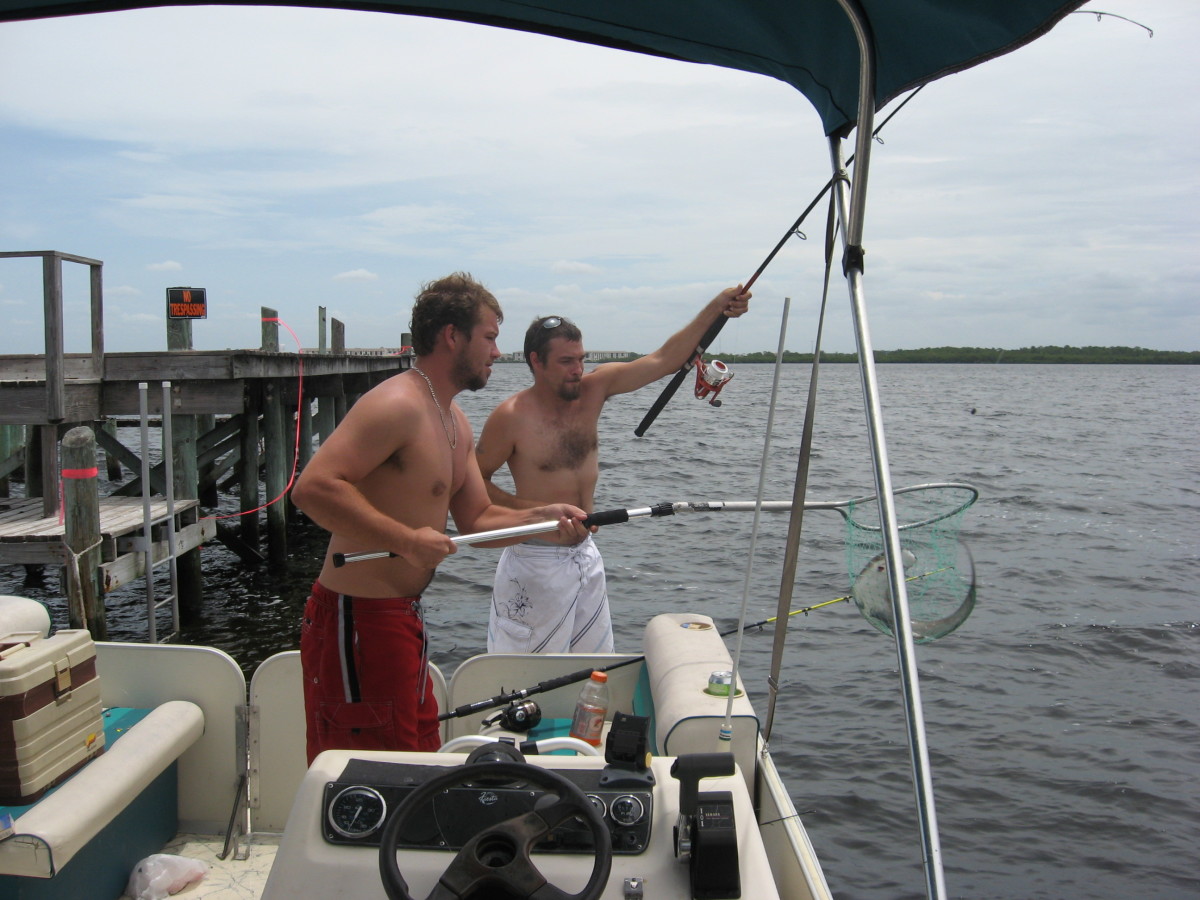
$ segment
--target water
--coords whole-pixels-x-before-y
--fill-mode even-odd
[[[1200,898],[1195,848],[1200,840],[1200,708],[1194,695],[1200,664],[1195,585],[1200,569],[1199,367],[890,365],[879,369],[895,485],[966,480],[982,494],[963,522],[978,569],[979,603],[972,617],[954,634],[917,650],[948,895],[966,898],[1066,898]],[[844,602],[793,620],[772,748],[836,894],[849,900],[892,900],[925,896],[895,647]],[[641,506],[664,500],[754,499],[772,374],[767,366],[739,366],[719,411],[681,392],[642,440],[631,433],[655,395],[654,388],[610,403],[602,420],[602,474],[596,509]],[[638,652],[642,623],[657,612],[690,608],[708,613],[724,628],[735,624],[741,605],[752,514],[727,513],[639,519],[601,532],[619,649]],[[225,647],[245,664],[296,644],[299,610],[324,548],[320,532],[297,524],[288,576],[243,566],[216,544],[204,551],[209,611],[185,637]],[[838,500],[871,493],[860,389],[853,366],[823,368],[809,497]],[[466,547],[444,566],[426,595],[435,659],[446,669],[484,648],[494,552]],[[831,511],[808,514],[794,606],[847,594],[841,517]],[[789,365],[784,372],[767,477],[767,499],[789,499],[809,368]],[[786,520],[778,514],[762,518],[748,600],[748,621],[774,616]],[[460,398],[478,431],[491,404],[528,381],[524,366],[499,366],[485,392]],[[772,637],[752,631],[742,644],[743,679],[761,699]],[[137,590],[108,600],[116,636],[143,639]],[[22,581],[23,569],[0,569],[0,591],[53,598],[58,592],[53,572],[42,585]]]

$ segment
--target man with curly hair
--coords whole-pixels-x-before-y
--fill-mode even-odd
[[[427,676],[427,647],[420,597],[441,562],[457,549],[445,532],[448,514],[464,534],[558,519],[558,540],[574,544],[589,533],[580,523],[586,513],[576,505],[559,503],[516,509],[491,503],[476,459],[471,426],[453,398],[464,389],[477,390],[486,385],[495,359],[502,311],[495,297],[469,275],[457,273],[423,286],[413,307],[411,328],[416,359],[411,370],[395,375],[363,395],[314,455],[293,489],[292,501],[331,535],[323,567],[308,599],[300,631],[309,763],[325,748],[431,750],[439,747],[438,710]],[[393,555],[336,567],[333,554],[387,550]]]

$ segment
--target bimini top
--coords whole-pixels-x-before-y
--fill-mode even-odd
[[[298,0],[292,3],[257,0],[248,3],[228,2],[221,5],[279,5],[331,7],[427,16],[465,21],[549,35],[587,43],[759,73],[782,80],[802,92],[817,109],[827,134],[845,134],[857,120],[859,80],[859,43],[839,0],[420,0]],[[843,0],[860,7],[876,45],[876,109],[908,89],[1007,53],[1040,36],[1080,4],[1082,0]],[[0,0],[0,21],[196,3],[157,0]]]

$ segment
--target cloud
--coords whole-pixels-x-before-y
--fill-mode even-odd
[[[348,281],[371,282],[379,280],[378,274],[362,268],[343,272],[333,276],[333,280],[340,281]]]
[[[597,275],[603,272],[602,268],[591,264],[577,261],[563,260],[559,260],[551,265],[550,270],[556,274],[580,274]]]
[[[23,86],[0,94],[0,169],[24,173],[4,184],[0,233],[9,244],[57,246],[105,261],[105,279],[128,308],[162,295],[165,273],[187,269],[189,281],[209,286],[213,312],[204,327],[216,347],[258,340],[231,311],[271,301],[290,322],[315,322],[314,307],[328,304],[369,334],[381,297],[408,298],[422,282],[457,269],[470,270],[502,298],[509,323],[556,311],[578,320],[591,346],[650,350],[685,323],[719,288],[747,279],[829,177],[828,150],[811,107],[792,89],[768,78],[449,21],[333,10],[212,6],[145,10],[0,24],[0,82]],[[1193,199],[1200,190],[1200,105],[1177,102],[1200,92],[1200,70],[1192,59],[1200,21],[1178,2],[1117,3],[1116,9],[1154,27],[1155,38],[1118,20],[1070,15],[1046,36],[1007,56],[929,85],[888,124],[873,152],[865,230],[867,303],[879,347],[949,343],[1015,347],[1027,343],[1124,343],[1133,338],[1118,309],[1138,310],[1140,344],[1164,349],[1194,349],[1200,217]],[[794,298],[789,344],[807,346],[823,270],[823,204],[801,226],[808,240],[790,239],[756,283],[751,312],[721,333],[726,351],[774,349],[783,297]],[[834,285],[824,344],[833,351],[854,347],[843,285]],[[3,268],[9,296],[41,297],[40,271],[18,277]],[[0,338],[0,353],[41,339],[10,328]],[[109,348],[140,350],[139,335],[112,333]]]
[[[113,287],[105,286],[104,291],[105,299],[134,298],[142,296],[143,292],[139,289],[130,285],[121,285]]]

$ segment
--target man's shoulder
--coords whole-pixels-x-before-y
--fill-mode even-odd
[[[424,385],[419,378],[413,378],[401,372],[386,379],[373,387],[361,396],[359,402],[370,399],[371,401],[392,403],[397,402],[411,402],[422,396]]]
[[[531,388],[525,388],[506,397],[497,404],[489,415],[489,420],[510,416],[519,412],[521,408],[530,402]]]

